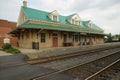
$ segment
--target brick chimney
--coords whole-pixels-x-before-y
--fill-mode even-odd
[[[27,0],[23,0],[23,6],[27,7]]]

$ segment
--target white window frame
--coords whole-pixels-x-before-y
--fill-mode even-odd
[[[58,16],[57,15],[53,15],[52,18],[53,21],[58,21]],[[56,16],[56,20],[55,18]]]

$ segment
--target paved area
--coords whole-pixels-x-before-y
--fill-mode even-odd
[[[4,52],[5,51],[0,51],[0,56],[7,56],[12,55],[12,54]]]
[[[26,57],[25,55],[21,54],[16,54],[16,55],[0,56],[0,80],[30,80],[32,78],[43,75],[45,73],[56,71],[57,70],[46,68],[40,67],[33,65],[31,65],[25,62],[24,60]],[[74,79],[70,76],[63,74],[58,74],[54,77],[57,78],[53,80],[58,80],[58,78],[62,78],[62,80],[72,80]],[[63,75],[64,76],[59,76],[59,75]]]
[[[15,55],[10,55],[4,56],[0,56],[0,70],[1,70],[11,67],[23,64],[27,63],[26,62],[24,62],[24,58],[25,60],[26,56],[22,54],[17,54]]]

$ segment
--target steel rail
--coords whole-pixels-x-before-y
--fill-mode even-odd
[[[78,56],[89,54],[96,52],[103,51],[115,48],[120,47],[118,46],[111,46],[113,47],[110,46],[108,47],[100,48],[89,50],[76,52],[71,53],[67,54],[65,54],[54,56],[47,57],[36,59],[30,60],[26,60],[27,62],[33,65],[37,64],[50,62],[59,60],[66,59]]]
[[[52,72],[48,74],[44,74],[43,76],[37,76],[31,79],[32,80],[37,80],[43,78],[48,77],[52,75],[53,75],[67,71],[75,68],[89,63],[96,61],[96,60],[83,64],[79,64],[65,69],[61,70],[57,70],[54,72]],[[114,54],[120,52],[120,50],[119,50],[115,52],[114,53]],[[105,57],[101,57],[103,58],[107,57],[106,55]],[[112,53],[111,55],[113,55]],[[110,56],[109,54],[108,56]],[[100,57],[100,59],[101,59],[101,58]],[[98,60],[98,59],[97,58],[97,60]]]
[[[46,57],[42,59],[52,58],[47,60],[47,61],[42,61],[43,62],[31,63],[32,65],[40,64],[40,63],[47,63],[47,62],[52,62],[52,61],[63,60],[63,59],[68,59],[68,58],[76,57],[76,56],[86,55],[86,54],[94,53],[95,52],[105,51],[105,50],[113,49],[113,48],[116,48],[119,47],[119,45],[116,46],[109,46],[109,47],[105,47],[105,48],[97,48],[97,49],[88,50],[88,51],[81,51],[82,52],[85,52],[81,54],[78,52],[77,53],[64,54],[64,55],[52,56],[52,57],[47,57],[47,58]],[[1,70],[10,69],[11,68],[19,67],[19,66],[24,66],[30,64],[27,62],[26,63],[21,63],[21,64],[14,65],[9,67],[5,67],[5,68],[0,69],[0,72]],[[8,61],[4,63],[11,63],[11,61]],[[59,56],[63,58],[56,58],[56,57],[59,57]],[[16,60],[16,62],[18,61],[19,62],[20,60]],[[53,59],[53,58],[56,58],[56,59]],[[3,62],[1,62],[2,64]],[[25,60],[25,61],[27,61]],[[72,54],[72,55],[71,54]],[[67,55],[67,56],[66,55]],[[53,59],[53,60],[52,59]]]
[[[109,65],[102,69],[90,76],[85,79],[86,80],[93,80],[98,76],[107,70],[114,65],[120,61],[120,59],[119,59],[115,61]]]

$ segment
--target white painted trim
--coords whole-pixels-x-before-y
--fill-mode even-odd
[[[50,19],[54,21],[56,20],[53,20],[53,16],[57,16],[57,21],[59,21],[59,12],[58,14],[57,10],[56,10],[52,12],[48,15]]]
[[[20,12],[17,23],[17,27],[22,24],[28,20],[28,17],[27,17],[22,9],[22,7],[20,11]]]

